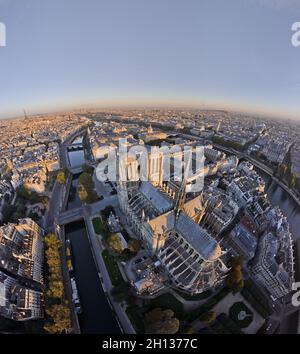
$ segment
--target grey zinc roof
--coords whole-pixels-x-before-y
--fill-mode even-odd
[[[189,243],[195,248],[204,259],[213,259],[217,256],[220,251],[218,243],[199,225],[196,223],[189,217],[184,213],[181,212],[178,218],[176,225],[176,229],[187,241]]]
[[[168,211],[173,207],[173,203],[172,202],[168,197],[164,195],[159,191],[149,182],[144,182],[143,180],[140,187],[140,191],[147,199],[159,213],[163,213]]]
[[[191,218],[195,217],[197,213],[198,212],[202,210],[202,196],[200,195],[189,201],[184,204],[184,212]]]
[[[255,235],[250,232],[242,225],[237,224],[236,229],[235,240],[240,243],[246,248],[249,253],[254,254],[257,246],[257,240],[255,236]]]
[[[164,234],[165,231],[169,231],[173,229],[174,229],[175,219],[175,212],[172,210],[157,217],[149,221],[149,225],[151,226],[152,230],[156,232],[157,233]]]

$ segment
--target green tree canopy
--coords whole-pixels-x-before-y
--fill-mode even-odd
[[[205,322],[205,323],[209,324],[215,321],[216,317],[216,314],[214,310],[209,310],[211,311],[206,312],[199,317],[201,318],[199,318],[201,322]]]
[[[139,240],[135,239],[130,239],[128,243],[128,249],[133,253],[138,253],[141,247],[141,242]]]
[[[243,277],[241,263],[242,265],[242,259],[241,257],[237,257],[232,259],[231,264],[231,270],[230,270],[228,275],[226,278],[226,285],[235,293],[241,291],[244,286],[244,282]]]
[[[120,239],[117,234],[112,234],[108,237],[108,241],[107,239],[108,244],[115,252],[120,253],[124,250],[124,247]]]
[[[89,164],[83,164],[82,167],[82,171],[90,175],[93,175],[94,169],[93,167],[88,165]]]
[[[117,302],[121,302],[125,300],[129,297],[130,293],[129,292],[131,288],[130,283],[126,282],[123,282],[116,286],[111,290],[111,294],[113,297]]]
[[[64,170],[62,170],[57,174],[56,181],[60,184],[65,184],[66,182],[66,178],[67,178],[66,174]]]
[[[82,201],[87,203],[91,203],[96,202],[98,198],[97,194],[94,189],[94,182],[91,175],[87,172],[83,172],[79,177],[78,182],[78,190],[79,196]]]
[[[178,319],[174,317],[174,313],[171,309],[163,310],[160,308],[155,308],[144,315],[144,322],[147,333],[154,334],[175,334],[178,332],[180,323]]]

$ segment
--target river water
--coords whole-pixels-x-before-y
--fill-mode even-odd
[[[287,192],[283,189],[269,176],[265,173],[259,170],[256,171],[265,179],[266,185],[266,191],[269,198],[273,206],[278,205],[286,216],[288,220],[290,226],[290,230],[293,236],[295,243],[295,256],[298,257],[295,261],[295,281],[299,281],[300,259],[299,245],[300,241],[300,208],[296,202],[291,198]],[[288,333],[295,334],[297,333],[298,325],[299,311],[295,311],[295,312],[283,319],[283,325],[284,331],[281,333]]]
[[[299,241],[300,237],[300,208],[296,202],[291,198],[287,192],[283,189],[274,181],[273,181],[271,177],[261,171],[257,171],[264,179],[266,183],[266,191],[269,198],[273,206],[278,205],[286,216],[289,222],[291,232],[295,241]]]
[[[65,226],[65,231],[66,239],[70,239],[72,247],[74,273],[78,289],[79,296],[82,308],[82,312],[79,316],[79,321],[82,334],[83,333],[120,333],[120,329],[112,311],[102,287],[92,253],[85,226],[84,221],[78,221]]]
[[[84,150],[82,144],[83,140],[83,136],[79,136],[75,138],[70,146],[69,145],[68,154],[69,160],[71,167],[77,167],[82,165],[85,161]],[[76,148],[76,150],[71,150],[72,146],[74,148]]]
[[[109,304],[101,284],[89,241],[84,221],[83,220],[76,222],[65,225],[65,233],[66,239],[70,239],[72,247],[74,274],[76,280],[82,311],[79,315],[79,321],[82,334],[83,333],[121,333],[120,328]],[[77,187],[79,174],[73,175],[71,191],[69,195],[67,206],[67,210],[73,209],[82,206],[77,191]],[[81,149],[76,151],[69,151],[68,155],[71,167],[77,167],[85,163],[84,150]],[[82,137],[78,137],[73,143],[82,143]]]
[[[85,161],[84,153],[83,149],[79,149],[81,150],[71,151],[69,151],[68,154],[71,167],[77,167],[83,165]]]
[[[76,175],[78,174],[72,176],[72,181],[68,198],[67,207],[66,205],[66,210],[71,210],[80,207],[82,203],[79,197],[77,189],[78,185],[78,179],[80,174]]]

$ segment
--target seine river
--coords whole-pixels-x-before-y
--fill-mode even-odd
[[[84,220],[72,223],[65,226],[65,231],[66,239],[70,239],[72,247],[73,262],[75,279],[78,287],[79,296],[82,308],[82,312],[79,316],[79,321],[82,334],[83,333],[120,333],[120,329],[112,311],[102,287],[96,267],[85,227]]]
[[[89,241],[84,221],[82,220],[77,222],[72,223],[65,225],[65,233],[66,239],[70,239],[72,247],[72,251],[74,270],[74,274],[76,281],[80,300],[82,308],[82,312],[79,316],[80,329],[82,333],[121,333],[120,328],[109,304],[101,284]],[[67,210],[80,207],[81,203],[77,191],[78,175],[73,175],[72,185],[67,205]],[[75,151],[69,151],[68,154],[71,167],[76,167],[81,165],[85,162],[84,151],[82,149]],[[78,137],[73,143],[82,143],[82,138]]]
[[[81,166],[85,161],[83,148],[79,150],[73,151],[69,151],[68,154],[71,167],[76,167]]]
[[[300,208],[296,202],[291,198],[287,192],[283,189],[268,175],[257,168],[257,172],[262,176],[265,181],[266,185],[266,192],[273,206],[278,205],[286,216],[288,220],[290,226],[290,230],[292,234],[295,241],[295,249],[299,251],[294,254],[297,258],[295,260],[295,281],[299,281],[300,258],[300,243]],[[283,321],[283,325],[284,331],[281,333],[297,333],[299,310],[286,317]]]
[[[266,183],[266,191],[269,198],[273,206],[278,205],[286,216],[289,222],[291,232],[295,241],[299,241],[300,237],[300,208],[296,202],[292,199],[286,191],[279,186],[276,182],[272,180],[272,178],[265,173],[260,170],[256,171],[262,176]]]
[[[72,146],[77,147],[80,149],[73,151],[68,151],[69,162],[70,162],[71,167],[77,167],[82,165],[85,161],[84,151],[83,148],[80,148],[81,143],[82,145],[83,140],[83,136],[80,136],[75,138],[70,146],[71,148]]]
[[[77,191],[78,182],[79,174],[77,175],[73,175],[72,177],[72,181],[68,199],[66,210],[71,210],[80,207],[81,205],[82,204]]]

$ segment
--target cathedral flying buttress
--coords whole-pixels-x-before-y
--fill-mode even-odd
[[[118,184],[118,193],[121,210],[125,213],[132,228],[148,249],[159,258],[174,287],[178,287],[185,291],[192,293],[200,293],[222,282],[228,270],[221,258],[224,253],[219,244],[209,232],[200,225],[204,220],[210,200],[201,194],[189,201],[185,201],[185,195],[180,196],[180,192],[185,193],[183,189],[171,183],[162,183],[155,186],[150,182],[142,182]]]

